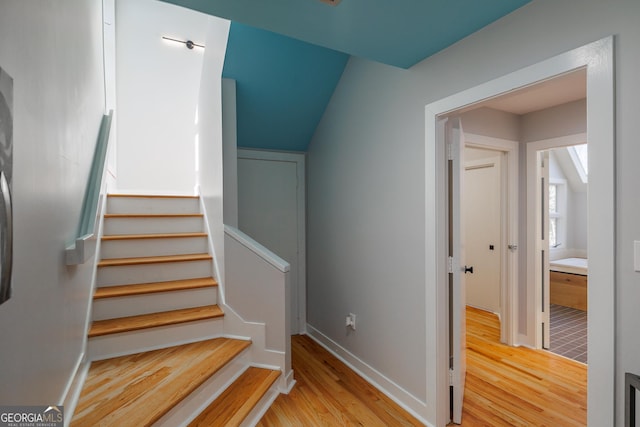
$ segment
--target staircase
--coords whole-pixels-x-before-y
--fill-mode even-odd
[[[218,303],[218,284],[214,277],[214,266],[198,198],[189,196],[150,196],[108,195],[100,249],[101,259],[98,264],[87,353],[92,363],[73,417],[71,426],[120,426],[241,425],[254,423],[277,394],[274,384],[281,372],[251,367],[251,340],[225,337],[224,311]]]

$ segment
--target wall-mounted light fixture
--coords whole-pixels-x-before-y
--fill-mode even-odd
[[[187,41],[172,38],[164,36],[162,36],[162,39],[173,42],[184,44],[189,49],[193,49],[194,47],[205,48],[205,46],[200,44],[194,43],[194,42],[190,40],[185,40]]]

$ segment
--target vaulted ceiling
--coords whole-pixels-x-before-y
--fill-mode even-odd
[[[238,145],[246,147],[305,150],[341,75],[350,54],[397,67],[407,68],[445,48],[529,2],[529,0],[343,0],[335,6],[316,0],[162,0],[171,3],[232,21],[223,75],[237,80],[238,128]]]

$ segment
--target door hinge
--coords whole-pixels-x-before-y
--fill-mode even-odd
[[[448,373],[449,381],[449,386],[453,386],[454,384],[454,369],[450,368]]]
[[[454,157],[453,152],[453,143],[449,142],[447,145],[447,159],[449,160],[453,160]]]
[[[450,274],[454,273],[453,272],[453,257],[451,256],[449,256],[447,260],[447,272]]]

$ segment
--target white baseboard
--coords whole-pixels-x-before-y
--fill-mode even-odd
[[[528,348],[535,349],[535,345],[531,345],[531,341],[527,335],[522,334],[518,334],[518,342],[515,344],[518,346],[526,347]]]
[[[90,366],[90,362],[85,360],[84,353],[81,354],[77,365],[71,378],[70,379],[61,402],[64,407],[64,426],[68,427],[70,423],[76,408]]]
[[[426,421],[427,406],[426,402],[421,401],[397,384],[337,343],[309,324],[307,324],[307,335],[317,342],[359,375],[424,424],[432,427],[432,425]]]

